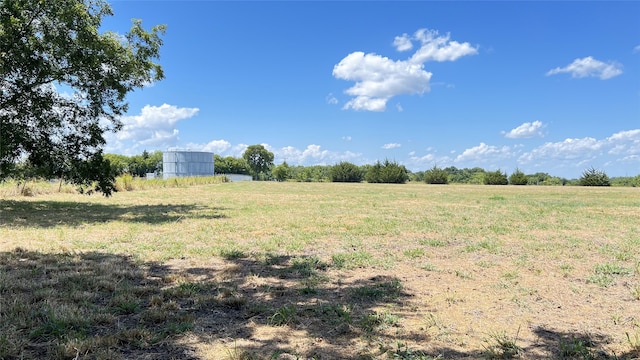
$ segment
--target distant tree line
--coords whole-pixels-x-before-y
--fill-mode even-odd
[[[261,145],[254,145],[247,148],[242,157],[214,155],[214,169],[216,174],[239,174],[250,175],[256,180],[273,181],[320,182],[353,182],[388,183],[423,182],[429,184],[474,184],[497,185],[548,185],[619,186],[640,187],[640,175],[633,177],[617,177],[609,178],[604,171],[593,168],[586,169],[579,179],[568,179],[541,172],[527,174],[516,168],[510,175],[500,170],[489,171],[479,167],[467,168],[458,168],[454,166],[442,168],[436,166],[424,171],[411,172],[403,165],[388,159],[371,164],[358,165],[345,161],[332,165],[315,165],[309,166],[289,165],[286,161],[278,165],[273,164],[274,155]],[[145,150],[141,154],[130,156],[115,154],[104,154],[105,166],[104,171],[115,177],[126,173],[136,177],[143,177],[150,172],[160,176],[162,172],[162,151],[149,152]],[[37,168],[31,166],[26,162],[17,165],[13,178],[19,180],[41,178]]]

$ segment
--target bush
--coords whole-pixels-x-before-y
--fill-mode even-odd
[[[509,178],[509,183],[512,185],[527,185],[529,180],[527,176],[521,171],[517,168],[516,169],[511,175]]]
[[[428,184],[448,184],[449,180],[448,172],[435,166],[432,169],[428,170],[424,173],[424,181]]]
[[[378,162],[369,168],[365,176],[365,180],[370,183],[405,183],[409,178],[408,171],[404,166],[386,159],[383,163]]]
[[[596,169],[592,167],[583,172],[582,176],[579,180],[579,184],[582,186],[610,186],[611,184],[610,179],[604,171]]]
[[[361,182],[363,179],[363,174],[360,168],[354,164],[347,162],[340,162],[340,163],[330,167],[329,172],[329,178],[331,182]]]
[[[290,169],[286,161],[281,164],[275,167],[273,171],[273,175],[277,181],[281,181],[279,182],[285,181],[290,178]]]
[[[484,184],[487,185],[507,185],[508,183],[507,175],[499,170],[498,170],[494,172],[486,172],[484,175]]]

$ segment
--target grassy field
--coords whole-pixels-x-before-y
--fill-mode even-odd
[[[69,359],[427,359],[491,358],[628,359],[640,357],[640,188],[393,185],[373,184],[243,182],[156,188],[116,193],[112,198],[42,191],[29,198],[0,187],[0,359],[42,358]]]

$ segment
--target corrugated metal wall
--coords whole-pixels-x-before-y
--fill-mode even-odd
[[[172,151],[167,151],[163,153],[163,178],[165,179],[175,177],[200,176],[214,176],[214,154],[209,152]]]

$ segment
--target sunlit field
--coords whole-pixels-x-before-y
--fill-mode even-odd
[[[159,182],[133,191],[121,191],[108,198],[78,194],[56,184],[33,186],[27,194],[11,183],[0,187],[0,358],[115,359],[343,359],[575,358],[630,359],[640,356],[640,189],[628,187],[497,186],[469,185],[297,183],[290,182],[176,183],[171,186]]]

